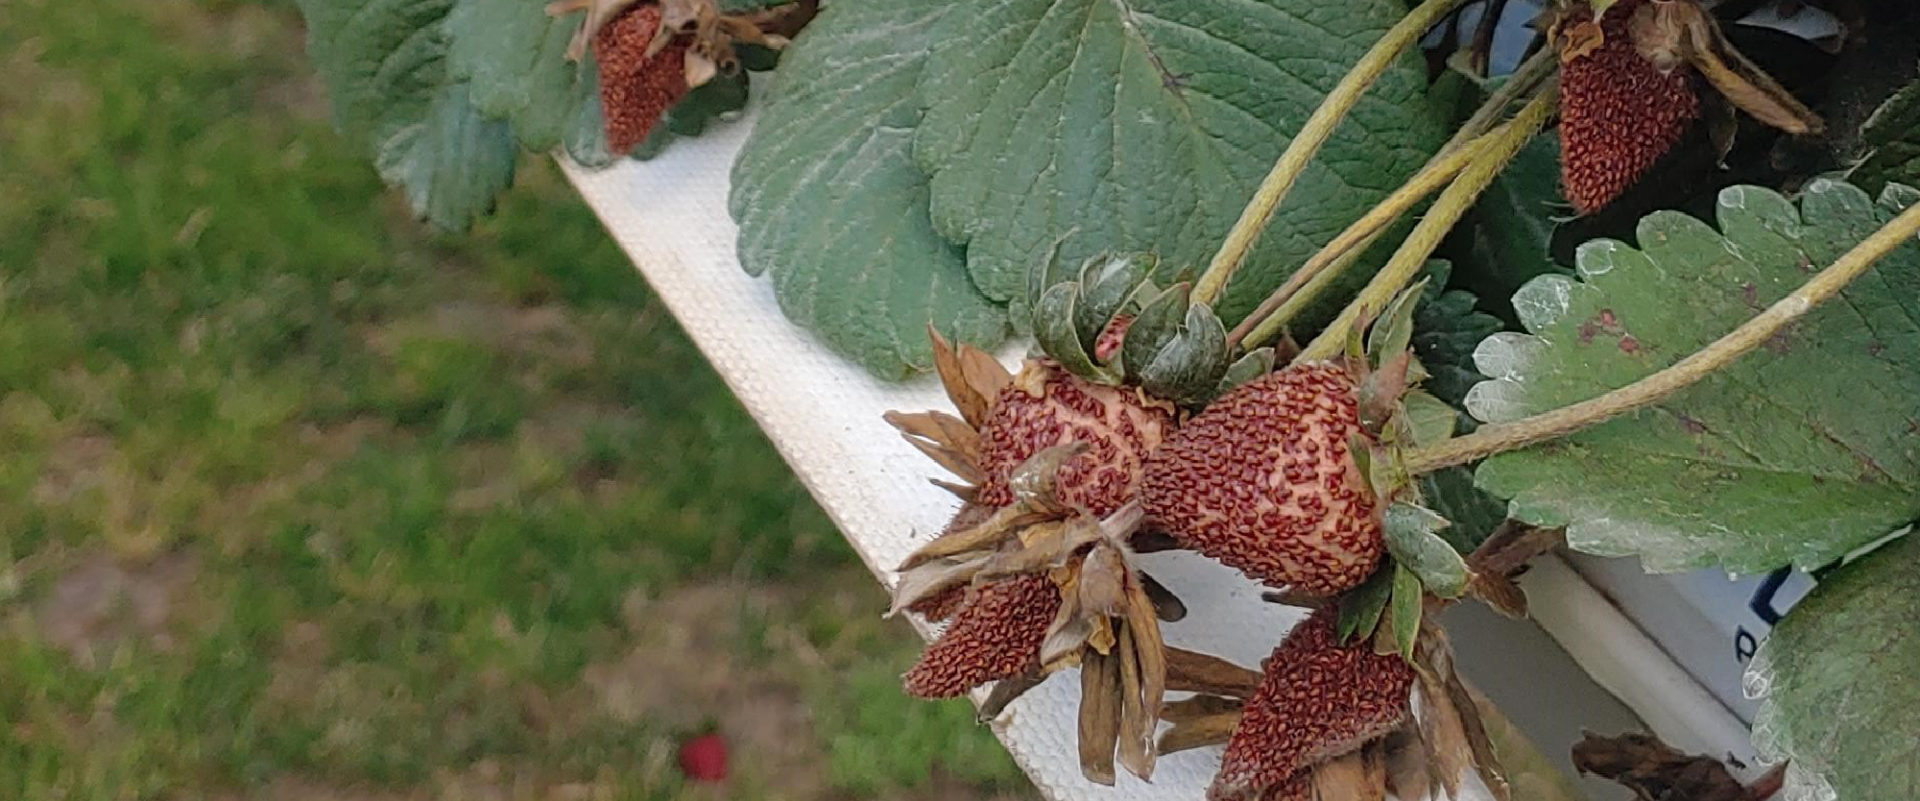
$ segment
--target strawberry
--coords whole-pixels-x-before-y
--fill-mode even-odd
[[[1566,194],[1578,212],[1588,214],[1609,204],[1645,175],[1682,137],[1701,112],[1701,102],[1694,85],[1694,69],[1684,62],[1659,66],[1640,53],[1629,26],[1634,14],[1649,0],[1620,0],[1606,11],[1595,30],[1590,7],[1576,2],[1561,21],[1561,114],[1562,178]]]
[[[612,154],[626,154],[645,139],[664,114],[690,90],[684,66],[691,42],[677,35],[656,52],[649,54],[662,24],[662,8],[655,2],[635,4],[618,15],[592,36],[593,50],[599,67],[599,87],[607,146]]]
[[[1341,646],[1335,631],[1337,606],[1328,606],[1299,624],[1265,661],[1263,679],[1231,735],[1220,770],[1208,794],[1210,801],[1298,798],[1310,766],[1351,751],[1403,724],[1410,714],[1410,693],[1416,676],[1412,667],[1398,655],[1377,655],[1367,640]]]
[[[974,589],[945,632],[923,652],[920,661],[904,676],[907,693],[918,698],[946,698],[958,696],[982,684],[1024,674],[1039,667],[1039,651],[1049,626],[1062,604],[1060,589],[1043,573],[1026,573],[988,583]]]
[[[697,782],[723,782],[728,774],[728,748],[726,740],[716,732],[695,737],[683,743],[678,753],[678,762],[682,772],[688,779]]]
[[[1056,490],[1062,502],[1103,517],[1130,500],[1137,491],[1142,464],[1147,454],[1157,447],[1175,422],[1171,404],[1151,401],[1135,389],[1094,383],[1065,372],[1048,360],[1031,360],[998,393],[980,430],[979,466],[984,475],[976,501],[994,507],[1003,507],[1015,501],[1009,479],[1015,469],[1046,448],[1077,443],[1089,445],[1088,451],[1066,461],[1059,469]]]
[[[1273,586],[1287,586],[1306,595],[1332,596],[1358,585],[1374,571],[1385,548],[1374,496],[1348,448],[1356,436],[1366,436],[1360,423],[1355,383],[1345,370],[1330,363],[1296,365],[1247,383],[1222,396],[1174,433],[1146,459],[1140,496],[1149,521],[1186,546]]]

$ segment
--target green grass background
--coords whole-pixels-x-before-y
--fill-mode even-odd
[[[918,644],[904,627],[878,621],[884,598],[751,423],[550,164],[530,155],[496,217],[458,238],[426,231],[330,129],[292,3],[231,0],[0,0],[0,799],[769,798],[968,798],[1024,792],[1019,774],[962,703],[912,704],[897,689]],[[735,775],[725,788],[684,786],[672,761],[678,739],[714,727],[735,740]]]

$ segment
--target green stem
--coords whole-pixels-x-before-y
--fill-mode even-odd
[[[1265,177],[1192,291],[1192,302],[1205,304],[1213,302],[1242,262],[1268,220],[1330,135],[1366,91],[1402,53],[1414,45],[1431,26],[1466,0],[1425,0],[1391,28],[1343,78],[1301,128]]]
[[[1733,331],[1669,367],[1593,399],[1509,423],[1486,425],[1471,434],[1407,453],[1406,468],[1415,476],[1560,437],[1610,418],[1654,404],[1712,374],[1774,337],[1780,330],[1835,295],[1885,255],[1920,235],[1920,203],[1915,203],[1793,292]]]
[[[1483,152],[1448,186],[1394,254],[1351,304],[1296,357],[1295,363],[1333,358],[1343,350],[1349,330],[1364,318],[1380,311],[1420,270],[1448,232],[1469,209],[1495,177],[1550,118],[1557,104],[1557,91],[1547,85],[1507,123],[1488,135]]]
[[[1312,256],[1277,290],[1230,332],[1227,342],[1230,349],[1244,341],[1254,348],[1275,336],[1310,297],[1306,290],[1322,288],[1371,244],[1394,220],[1435,191],[1447,185],[1482,152],[1484,143],[1477,141],[1443,154]]]
[[[1398,216],[1452,179],[1476,156],[1489,130],[1500,121],[1510,104],[1534,91],[1554,70],[1558,62],[1551,49],[1543,49],[1521,65],[1503,85],[1491,95],[1412,179],[1310,258],[1287,281],[1235,327],[1228,337],[1229,349],[1244,343],[1254,348],[1278,336],[1285,325],[1316,300],[1327,287],[1359,259]]]

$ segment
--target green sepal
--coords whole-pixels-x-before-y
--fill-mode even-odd
[[[1383,531],[1387,549],[1397,563],[1416,576],[1427,589],[1442,598],[1458,598],[1465,590],[1469,580],[1469,570],[1463,558],[1438,532],[1446,528],[1450,523],[1437,513],[1415,504],[1397,502],[1390,505],[1383,515]]]

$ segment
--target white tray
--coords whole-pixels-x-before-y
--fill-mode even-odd
[[[947,408],[943,393],[930,377],[898,385],[877,381],[780,316],[769,282],[745,275],[734,254],[735,228],[726,208],[729,168],[751,122],[741,119],[696,139],[675,141],[661,157],[593,172],[562,161],[569,178],[880,581],[892,583],[891,567],[940,529],[955,506],[951,496],[927,482],[939,469],[900,439],[880,417],[886,411]],[[1550,755],[1562,757],[1583,726],[1607,733],[1635,726],[1635,715],[1676,747],[1711,754],[1732,753],[1753,764],[1744,725],[1564,562],[1546,558],[1524,581],[1540,624],[1565,653],[1531,627],[1462,609],[1448,619],[1468,673]],[[1058,675],[1015,703],[995,726],[996,733],[1043,793],[1053,801],[1199,799],[1219,760],[1218,748],[1181,753],[1163,759],[1150,785],[1123,775],[1117,788],[1098,787],[1080,778],[1073,739],[1078,676]],[[1286,609],[1261,602],[1258,588],[1235,573],[1196,557],[1175,554],[1150,556],[1154,574],[1175,590],[1195,613],[1167,630],[1169,642],[1254,666],[1268,652],[1294,620]],[[1001,356],[1012,365],[1021,349],[1012,346]]]

